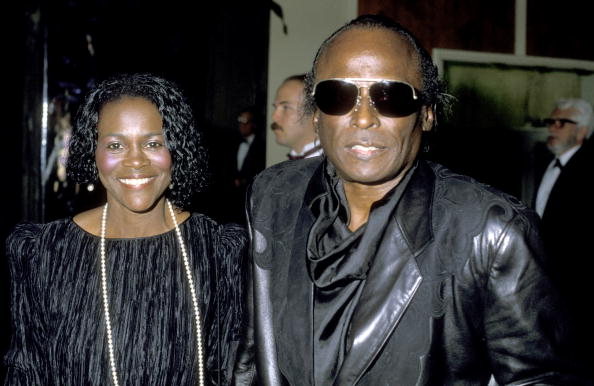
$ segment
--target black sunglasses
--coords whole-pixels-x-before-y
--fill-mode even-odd
[[[410,115],[419,109],[421,104],[417,91],[410,83],[399,81],[380,79],[348,78],[333,78],[319,81],[314,87],[313,96],[316,105],[323,113],[331,115],[344,115],[351,111],[360,101],[360,87],[367,87],[369,91],[369,96],[375,109],[382,115],[388,117],[402,117]]]
[[[553,126],[553,125],[561,127],[568,123],[574,124],[578,124],[577,123],[576,121],[564,118],[547,118],[543,120],[543,123],[547,126]]]

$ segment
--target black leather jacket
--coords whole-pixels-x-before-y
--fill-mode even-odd
[[[550,285],[536,228],[536,215],[518,201],[464,176],[458,175],[439,165],[420,160],[387,229],[388,235],[374,260],[351,322],[350,338],[353,342],[336,377],[334,385],[414,385],[487,384],[492,374],[499,384],[590,384],[579,379],[577,365],[561,358],[564,322],[556,293]],[[312,316],[313,286],[305,266],[305,244],[314,219],[308,204],[324,191],[321,182],[323,157],[283,163],[268,169],[257,177],[248,196],[248,216],[252,241],[253,275],[253,320],[257,369],[260,385],[313,385],[312,340]],[[253,373],[248,352],[236,365],[236,384],[246,384]]]

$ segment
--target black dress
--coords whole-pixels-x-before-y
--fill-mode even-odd
[[[6,385],[112,385],[109,366],[106,333],[101,297],[99,252],[100,238],[84,231],[69,218],[46,224],[20,224],[7,240],[7,254],[10,260],[13,333],[11,347],[4,359],[8,369]],[[175,229],[163,234],[142,238],[106,240],[108,291],[116,363],[120,385],[196,385],[198,380],[196,333],[190,294]],[[219,225],[204,215],[193,214],[180,228],[191,264],[201,306],[202,328],[208,384],[228,384],[234,361],[242,315],[243,258],[247,240],[244,230],[236,225]]]

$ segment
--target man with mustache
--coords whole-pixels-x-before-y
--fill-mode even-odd
[[[251,234],[253,317],[256,364],[260,385],[486,385],[493,376],[498,384],[581,384],[576,364],[563,360],[557,349],[561,344],[563,317],[543,266],[541,242],[536,228],[537,215],[516,199],[419,157],[424,132],[432,130],[444,96],[435,65],[414,36],[400,25],[385,17],[364,15],[346,24],[324,41],[316,55],[306,82],[306,100],[326,156],[275,165],[257,176],[247,197],[247,211]]]
[[[277,91],[273,107],[274,107],[272,116],[273,122],[271,126],[276,138],[276,142],[291,149],[287,156],[291,160],[313,157],[321,154],[322,150],[314,129],[311,115],[305,113],[303,108],[304,104],[304,86],[305,74],[291,76],[285,79]]]

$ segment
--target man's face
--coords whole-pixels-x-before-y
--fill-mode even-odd
[[[338,174],[344,182],[357,184],[395,186],[414,162],[420,147],[422,129],[430,130],[433,120],[433,111],[425,107],[407,116],[392,118],[379,114],[371,103],[367,86],[359,89],[361,99],[356,107],[344,115],[329,115],[317,110],[314,117],[325,154],[336,168]],[[393,80],[406,82],[418,89],[422,88],[421,79],[415,54],[411,47],[397,35],[389,31],[381,29],[352,29],[341,34],[333,41],[318,63],[316,82],[333,78],[364,78]]]
[[[238,117],[239,130],[241,135],[245,138],[254,133],[255,127],[254,118],[252,112],[242,112]]]
[[[574,117],[577,112],[572,108],[566,109],[555,109],[550,116],[550,118],[556,121],[548,127],[549,135],[547,139],[547,146],[551,152],[558,156],[570,149],[578,145],[582,144],[586,136],[587,132],[586,128],[580,127],[575,123],[558,121],[561,119],[567,119],[575,121]]]
[[[272,116],[273,123],[272,128],[278,144],[289,147],[299,152],[303,146],[312,141],[314,134],[311,118],[303,116],[303,95],[304,83],[298,80],[289,80],[281,85],[277,91],[275,100],[273,105],[274,109]]]

